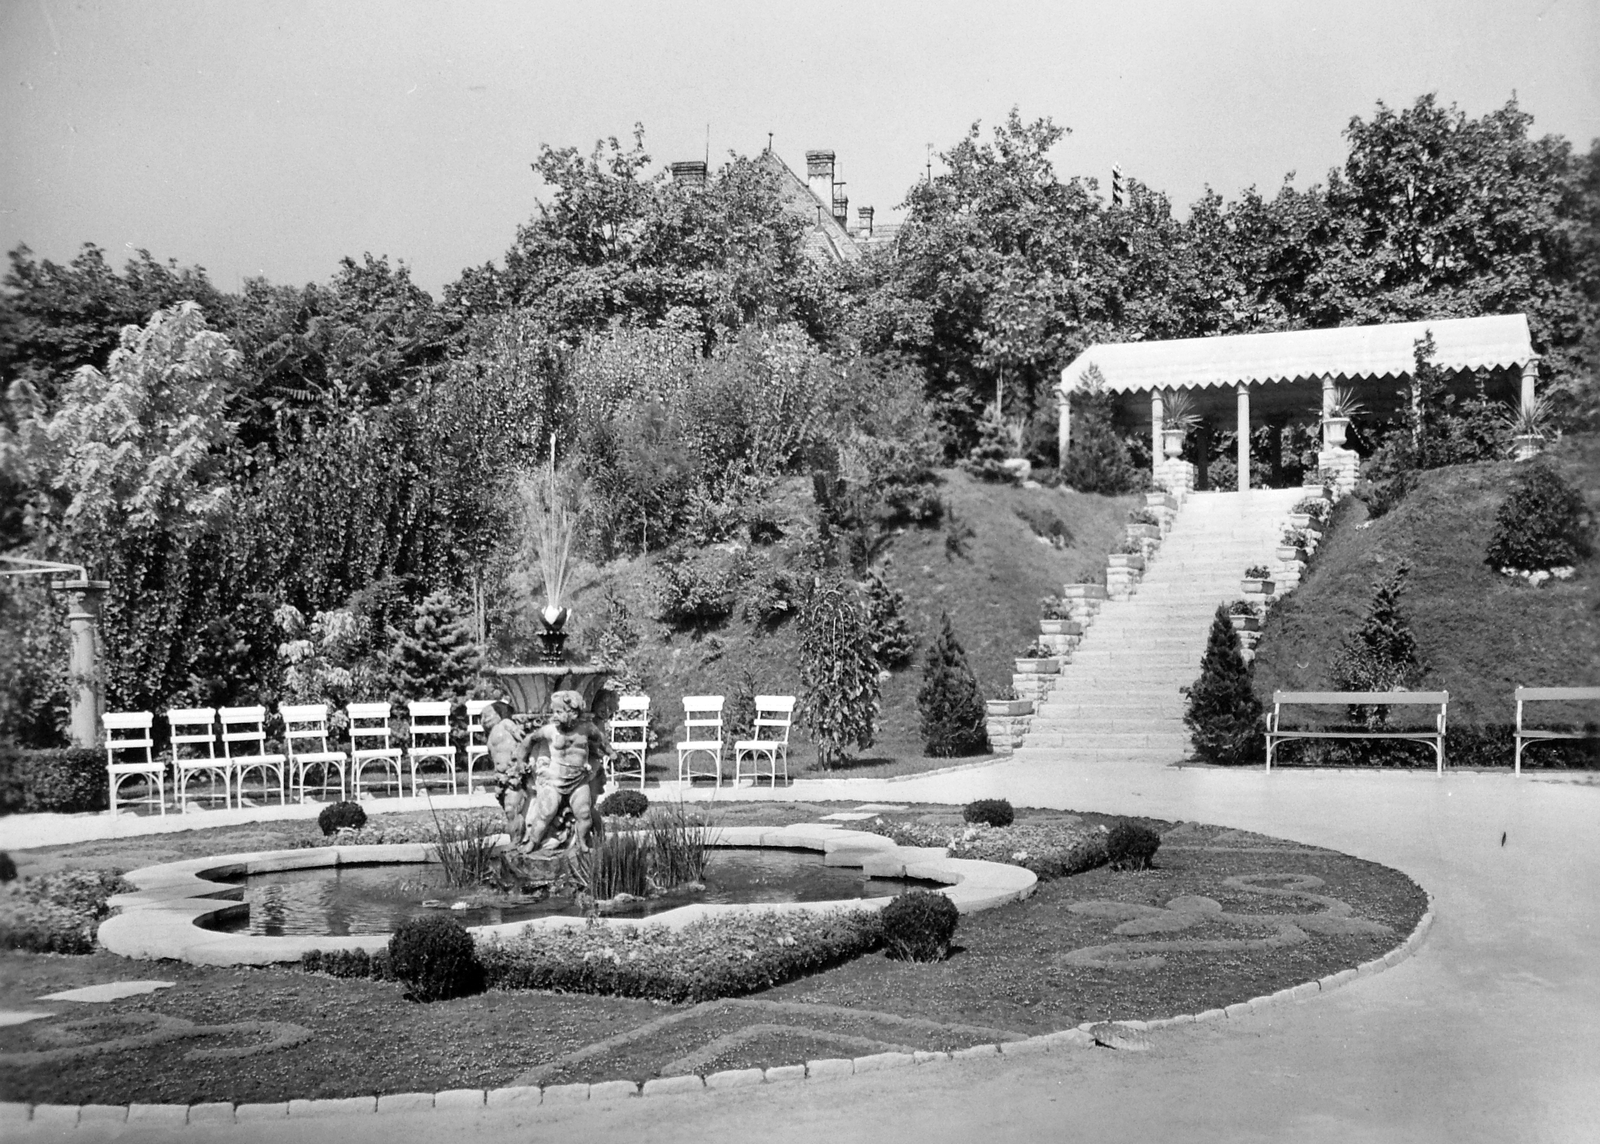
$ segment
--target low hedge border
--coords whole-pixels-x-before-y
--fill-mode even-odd
[[[101,750],[84,748],[22,749],[0,744],[0,815],[23,813],[76,813],[107,810],[109,805],[108,773],[105,753]]]

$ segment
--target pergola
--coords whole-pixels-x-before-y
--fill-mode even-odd
[[[1430,332],[1435,342],[1434,363],[1460,380],[1479,370],[1489,370],[1497,390],[1515,390],[1510,371],[1519,371],[1522,403],[1532,405],[1539,357],[1532,349],[1526,315],[1515,314],[1297,331],[1093,345],[1064,368],[1059,389],[1059,448],[1064,461],[1071,443],[1069,392],[1084,384],[1091,366],[1097,367],[1107,392],[1127,396],[1127,410],[1143,399],[1149,400],[1153,465],[1160,465],[1164,390],[1189,390],[1200,413],[1223,413],[1231,395],[1237,419],[1239,490],[1247,491],[1250,471],[1249,444],[1252,421],[1321,409],[1327,411],[1335,387],[1350,387],[1373,412],[1396,406],[1395,386],[1383,382],[1410,376],[1414,370],[1414,343]]]

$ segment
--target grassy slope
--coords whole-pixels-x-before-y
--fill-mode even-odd
[[[1492,571],[1483,562],[1495,515],[1517,466],[1506,462],[1448,468],[1424,474],[1419,488],[1389,514],[1366,526],[1365,506],[1351,498],[1342,503],[1328,542],[1319,550],[1307,580],[1272,611],[1256,659],[1256,688],[1266,702],[1274,689],[1331,688],[1330,670],[1342,634],[1359,623],[1370,605],[1374,582],[1405,559],[1414,569],[1400,601],[1430,668],[1422,687],[1449,689],[1451,724],[1481,724],[1514,720],[1513,688],[1523,686],[1587,686],[1600,684],[1600,559],[1585,560],[1571,581],[1535,588]],[[1565,439],[1551,454],[1560,472],[1581,487],[1590,506],[1600,505],[1600,437]]]
[[[895,580],[907,599],[910,623],[919,645],[925,645],[937,627],[941,610],[947,610],[983,690],[992,695],[1010,683],[1013,656],[1037,633],[1038,601],[1084,570],[1104,570],[1104,554],[1122,538],[1126,514],[1138,498],[1095,496],[1064,489],[1024,489],[980,483],[959,470],[943,472],[942,496],[951,512],[940,529],[907,529],[894,536],[888,548]],[[653,773],[677,767],[670,743],[681,719],[683,694],[734,694],[744,671],[752,672],[760,691],[798,695],[798,633],[792,620],[767,633],[738,618],[702,633],[674,632],[656,621],[649,586],[651,558],[614,563],[584,576],[572,598],[575,616],[594,611],[608,583],[628,602],[644,637],[639,656],[654,710],[661,714],[662,746],[650,760]],[[877,743],[859,758],[853,773],[893,772],[901,762],[922,756],[915,697],[922,677],[920,656],[885,683]],[[778,516],[792,526],[811,511],[810,496],[790,488]],[[1067,528],[1071,542],[1061,549],[1041,541],[1024,513],[1046,529],[1056,519]],[[812,765],[812,751],[797,730],[790,772]],[[948,536],[963,536],[959,555],[946,550]]]

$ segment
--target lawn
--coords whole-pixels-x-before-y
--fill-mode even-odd
[[[896,962],[879,953],[747,997],[683,1006],[592,996],[497,992],[432,1004],[410,1003],[399,985],[309,975],[294,968],[226,969],[130,961],[101,952],[85,956],[0,954],[0,1009],[50,1009],[55,1018],[0,1029],[0,1099],[44,1102],[251,1101],[672,1075],[910,1048],[946,1050],[1066,1028],[1087,1020],[1152,1018],[1219,1007],[1313,979],[1382,955],[1404,940],[1426,908],[1425,894],[1401,873],[1344,855],[1211,825],[1150,822],[1165,834],[1153,870],[1138,872],[1102,868],[1042,883],[1030,900],[963,917],[948,961],[930,964]],[[23,873],[80,865],[131,865],[173,857],[282,845],[311,836],[311,823],[202,830],[150,839],[54,848],[24,854]],[[40,1003],[41,994],[112,979],[173,980],[174,988],[105,1004]],[[811,821],[835,807],[825,804],[731,804],[719,809],[727,825]],[[1018,822],[1100,824],[1113,821],[1095,814],[1021,810]],[[909,807],[897,817],[933,825],[960,823],[956,807]],[[1300,898],[1259,891],[1299,886]]]

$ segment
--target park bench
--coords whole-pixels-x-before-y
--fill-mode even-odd
[[[1285,741],[1296,739],[1350,739],[1354,738],[1395,739],[1433,743],[1438,773],[1443,774],[1445,751],[1446,715],[1449,696],[1448,691],[1426,692],[1304,692],[1274,691],[1273,708],[1268,717],[1266,736],[1266,768],[1270,771],[1276,746]],[[1437,708],[1433,730],[1315,730],[1283,729],[1282,708],[1289,706],[1317,706],[1321,705],[1354,706],[1428,706]]]
[[[1566,731],[1529,728],[1524,725],[1524,704],[1528,702],[1589,702],[1600,701],[1600,687],[1519,687],[1514,692],[1517,712],[1514,760],[1514,773],[1520,774],[1520,763],[1525,746],[1531,741],[1566,739],[1584,739],[1597,737],[1593,730]]]

